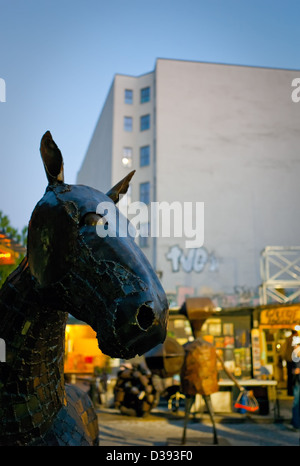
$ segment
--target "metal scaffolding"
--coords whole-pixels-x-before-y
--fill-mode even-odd
[[[261,258],[260,267],[262,283],[260,287],[260,301],[262,305],[276,302],[283,303],[287,303],[298,302],[300,298],[300,246],[287,247],[273,246],[268,246],[261,252]]]

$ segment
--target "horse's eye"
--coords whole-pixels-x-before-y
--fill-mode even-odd
[[[89,226],[103,225],[107,225],[107,220],[103,217],[98,214],[94,213],[87,213],[84,217],[81,224]]]

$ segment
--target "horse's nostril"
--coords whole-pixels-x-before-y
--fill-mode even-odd
[[[140,328],[145,331],[152,325],[155,319],[155,316],[153,311],[151,307],[150,307],[145,304],[144,304],[139,307],[136,317],[136,320]]]

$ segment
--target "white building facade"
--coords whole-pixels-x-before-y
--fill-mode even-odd
[[[178,201],[184,210],[184,203],[204,205],[204,225],[197,224],[198,230],[203,228],[204,244],[187,248],[185,235],[165,236],[137,238],[138,242],[160,277],[166,292],[173,294],[177,304],[181,304],[185,296],[210,296],[216,304],[225,307],[258,302],[258,288],[261,283],[260,268],[260,252],[269,245],[289,247],[300,245],[300,218],[299,211],[300,189],[300,104],[292,99],[293,81],[300,76],[300,71],[258,68],[163,59],[158,59],[152,72],[137,77],[121,75],[115,76],[97,124],[77,179],[78,184],[86,184],[105,192],[132,170],[137,170],[131,182],[130,201],[141,201],[149,205],[154,202],[171,204]],[[195,209],[192,221],[196,227]]]

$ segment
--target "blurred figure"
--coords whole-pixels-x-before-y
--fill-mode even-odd
[[[286,338],[281,355],[282,359],[286,361],[287,367],[287,392],[288,396],[293,396],[293,377],[292,370],[293,366],[292,355],[294,348],[293,344],[293,340],[298,334],[297,330],[292,330],[290,336]]]
[[[295,336],[293,341],[292,364],[293,386],[293,392],[294,398],[292,410],[292,425],[295,430],[300,430],[300,337]]]

